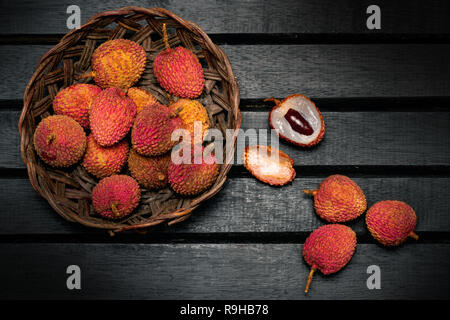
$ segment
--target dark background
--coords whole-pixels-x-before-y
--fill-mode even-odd
[[[1,1],[0,14],[0,222],[0,298],[109,298],[132,299],[448,299],[450,286],[450,62],[450,5],[448,1],[353,1],[349,0],[325,1],[181,1],[84,1],[68,2],[52,0],[40,1]],[[83,24],[94,13],[130,5],[164,7],[200,25],[228,54],[240,87],[243,128],[267,129],[270,106],[262,101],[268,96],[281,98],[294,93],[302,93],[312,98],[323,113],[326,126],[325,139],[314,149],[302,149],[282,142],[279,147],[294,159],[298,177],[287,187],[275,188],[258,182],[240,165],[233,166],[224,190],[207,202],[188,220],[171,227],[160,226],[145,235],[121,234],[111,237],[105,232],[67,222],[33,191],[21,159],[17,126],[25,87],[41,55],[53,46],[66,33],[67,5],[80,5]],[[314,213],[312,200],[302,194],[301,189],[316,187],[324,177],[334,173],[347,174],[365,190],[369,206],[380,200],[395,199],[408,202],[417,212],[419,242],[411,240],[399,248],[387,249],[379,245],[368,235],[363,217],[349,224],[358,234],[357,253],[346,268],[332,276],[315,275],[309,295],[304,295],[303,290],[309,268],[302,259],[301,246],[311,231],[323,224]],[[66,290],[66,267],[72,264],[80,265],[82,272],[82,290]],[[368,30],[366,9],[371,3],[381,6],[381,30]],[[381,269],[381,290],[368,290],[366,268],[377,264]]]

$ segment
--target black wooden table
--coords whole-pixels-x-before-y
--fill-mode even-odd
[[[381,9],[381,31],[366,28],[367,8],[373,1],[330,0],[324,1],[196,1],[190,4],[183,0],[163,1],[77,1],[84,22],[95,13],[128,5],[161,6],[199,24],[228,54],[240,87],[244,129],[268,129],[268,113],[271,107],[262,100],[272,96],[281,98],[294,93],[302,93],[312,98],[323,113],[327,129],[325,139],[315,148],[305,150],[282,142],[279,147],[294,159],[297,178],[287,187],[275,188],[258,182],[240,165],[234,166],[222,191],[196,211],[190,219],[171,227],[161,226],[144,235],[129,233],[110,237],[107,233],[67,222],[55,213],[32,189],[19,153],[18,122],[24,89],[41,55],[50,48],[67,32],[67,3],[55,0],[33,1],[17,0],[2,4],[0,10],[0,224],[0,298],[247,299],[436,299],[450,298],[450,62],[450,6],[448,1],[374,1]],[[324,177],[337,173],[351,176],[365,190],[369,206],[382,199],[398,199],[409,203],[417,212],[419,242],[409,241],[399,248],[387,249],[377,244],[366,231],[363,218],[348,224],[358,233],[358,250],[347,267],[333,276],[315,275],[309,295],[302,293],[309,268],[301,257],[302,244],[311,231],[323,224],[314,213],[312,200],[301,192],[301,188],[315,188]],[[82,273],[82,290],[67,290],[66,267],[78,264]],[[379,265],[381,272],[381,290],[368,290],[366,283],[370,265]]]

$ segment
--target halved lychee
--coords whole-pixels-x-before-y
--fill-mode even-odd
[[[294,94],[281,101],[274,98],[269,98],[264,101],[274,101],[276,105],[269,114],[269,121],[270,125],[277,133],[281,138],[296,145],[308,147],[315,145],[321,141],[325,132],[325,126],[321,112],[311,100],[305,96],[300,94]]]
[[[280,150],[273,148],[273,149],[269,146],[257,145],[252,146],[247,146],[244,151],[243,158],[245,168],[254,176],[259,180],[265,183],[276,186],[282,186],[292,181],[296,175],[295,169],[293,167],[294,161],[286,154]]]

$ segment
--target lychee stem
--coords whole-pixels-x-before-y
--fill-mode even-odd
[[[170,49],[169,42],[168,43],[168,38],[166,26],[166,23],[163,23],[163,40],[166,47],[166,49]]]
[[[308,276],[306,285],[305,290],[305,291],[303,292],[308,293],[309,289],[314,273],[317,270],[313,267],[312,267]]]
[[[419,238],[419,237],[415,232],[411,232],[408,236],[416,240],[420,239]]]
[[[56,137],[57,136],[53,133],[49,134],[51,135],[48,135],[46,142],[48,146]]]
[[[117,208],[117,204],[114,202],[115,203],[111,203],[111,208],[112,212],[117,216],[115,217],[119,217],[120,215],[120,213]]]
[[[165,175],[161,173],[158,175],[158,179],[161,181],[163,181],[165,179]]]
[[[318,191],[316,190],[310,190],[305,189],[301,190],[306,194],[309,195],[316,196],[316,195]]]
[[[93,71],[86,73],[78,76],[77,79],[78,80],[85,78],[94,78],[95,76],[95,72]]]
[[[275,98],[271,97],[272,98],[267,98],[263,101],[265,102],[272,101],[277,105],[278,105],[282,102],[281,101]]]

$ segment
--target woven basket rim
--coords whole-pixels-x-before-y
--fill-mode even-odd
[[[70,42],[77,42],[88,28],[105,18],[116,16],[121,17],[136,14],[141,14],[154,17],[174,19],[179,25],[203,40],[203,44],[208,51],[214,52],[214,56],[218,55],[218,59],[224,64],[227,74],[232,75],[228,78],[221,78],[230,85],[229,94],[231,109],[229,115],[233,116],[234,124],[231,149],[226,151],[235,153],[238,133],[241,126],[242,118],[239,107],[240,95],[236,79],[233,73],[230,61],[222,49],[213,43],[207,34],[195,23],[183,19],[174,13],[164,8],[146,8],[134,6],[129,6],[114,10],[106,11],[98,13],[89,18],[80,28],[70,31],[54,46],[42,55],[33,74],[27,84],[23,98],[24,104],[19,120],[20,149],[22,161],[26,164],[29,179],[33,187],[38,194],[47,200],[54,210],[63,217],[71,221],[77,222],[86,226],[103,229],[107,229],[112,233],[127,230],[144,228],[159,224],[166,221],[170,225],[184,220],[190,216],[191,212],[195,209],[204,201],[214,196],[223,187],[234,157],[226,157],[227,162],[222,165],[224,167],[221,181],[193,200],[188,208],[180,208],[170,214],[165,214],[160,218],[156,218],[146,223],[129,225],[125,225],[113,221],[105,220],[105,224],[91,223],[83,219],[78,215],[65,212],[54,200],[52,196],[40,188],[37,177],[46,173],[31,163],[29,152],[34,152],[29,149],[30,140],[25,132],[27,116],[30,116],[30,111],[36,80],[52,59],[54,55],[70,47]]]

